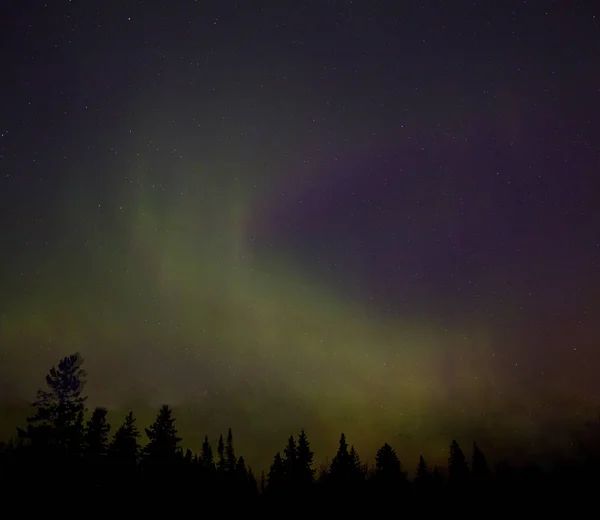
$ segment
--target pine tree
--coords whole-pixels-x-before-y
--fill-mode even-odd
[[[212,448],[207,435],[205,435],[204,441],[202,445],[202,452],[200,460],[200,464],[204,470],[210,473],[214,472],[215,468],[213,456]]]
[[[472,467],[472,476],[477,480],[484,480],[488,478],[490,473],[485,456],[479,448],[476,443],[473,444]]]
[[[406,478],[406,476],[402,469],[400,461],[394,449],[389,444],[385,443],[376,453],[375,480],[386,486],[393,486],[402,483]]]
[[[283,461],[284,469],[286,480],[288,484],[292,484],[296,482],[298,453],[295,439],[292,434],[288,439],[288,443],[284,449],[284,457]]]
[[[124,464],[132,468],[136,465],[140,449],[138,442],[140,433],[135,423],[135,419],[131,410],[125,418],[124,422],[117,430],[109,447],[109,455],[111,459],[120,464]]]
[[[345,435],[343,432],[340,438],[338,452],[331,462],[330,473],[331,477],[335,479],[346,479],[352,472],[353,461],[348,451],[348,446]]]
[[[349,456],[350,461],[351,465],[351,470],[354,476],[361,479],[363,472],[363,466],[360,459],[359,455],[354,446],[355,445],[351,445]]]
[[[174,462],[178,459],[179,451],[179,444],[182,439],[177,435],[177,431],[174,424],[175,420],[173,417],[171,408],[167,405],[163,405],[160,410],[155,421],[150,427],[145,429],[149,441],[144,451],[146,456],[146,460],[153,462]]]
[[[186,464],[190,465],[193,464],[194,460],[194,455],[190,448],[187,448],[184,457],[184,461],[185,459]]]
[[[85,431],[84,442],[85,455],[89,459],[97,462],[108,454],[108,438],[111,427],[107,420],[107,408],[96,407],[87,423]]]
[[[221,434],[219,437],[217,449],[218,454],[218,458],[217,467],[219,474],[224,474],[226,470],[225,448],[224,447],[223,435]]]
[[[429,482],[431,476],[430,472],[423,455],[420,455],[419,462],[417,467],[415,479],[415,483],[419,485],[423,485]]]
[[[285,469],[283,461],[279,451],[277,452],[271,465],[267,476],[268,488],[267,487],[268,492],[276,494],[280,492],[284,486],[285,482]]]
[[[465,482],[467,480],[469,473],[467,462],[463,452],[456,441],[454,439],[450,447],[450,453],[448,463],[448,474],[449,482],[456,484]]]
[[[46,377],[46,383],[48,390],[38,390],[36,400],[31,404],[36,410],[35,415],[27,419],[28,425],[26,430],[18,429],[19,436],[33,444],[45,446],[51,446],[74,455],[80,450],[82,417],[87,397],[82,395],[86,380],[86,371],[82,368],[83,360],[77,353],[61,359],[57,367],[52,367]]]
[[[237,461],[233,444],[233,440],[232,431],[229,427],[227,439],[227,443],[225,449],[225,457],[226,469],[229,473],[233,475],[236,469]]]
[[[315,471],[312,466],[313,464],[314,454],[310,448],[310,444],[304,430],[302,430],[298,438],[297,451],[297,472],[298,480],[301,485],[308,485],[313,483]]]
[[[242,488],[247,487],[248,481],[248,471],[243,456],[240,456],[236,463],[235,475],[238,483]]]

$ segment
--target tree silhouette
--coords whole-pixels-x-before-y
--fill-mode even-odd
[[[349,455],[350,465],[351,474],[357,478],[361,478],[363,471],[363,466],[360,459],[359,455],[353,444],[350,449]]]
[[[310,448],[310,444],[307,438],[305,431],[301,430],[298,440],[297,449],[297,477],[299,485],[305,487],[311,485],[314,481],[314,477],[315,471],[312,466],[313,464],[314,454]]]
[[[376,453],[376,461],[374,477],[377,483],[384,488],[388,488],[400,485],[402,483],[406,480],[406,476],[402,469],[400,461],[394,449],[389,444],[385,443]]]
[[[225,447],[225,457],[226,469],[231,475],[235,474],[237,463],[237,461],[233,444],[233,440],[232,431],[229,427],[227,439],[227,443]]]
[[[450,453],[448,463],[448,474],[449,482],[456,484],[463,483],[467,480],[469,474],[468,465],[464,454],[455,439],[450,446]]]
[[[476,443],[473,443],[472,468],[472,474],[474,478],[483,479],[489,477],[489,470],[486,459],[484,455]]]
[[[267,477],[267,481],[268,485],[267,490],[270,494],[275,495],[280,494],[284,486],[286,477],[284,463],[279,451],[277,452],[271,465]]]
[[[346,489],[352,492],[364,479],[364,475],[358,454],[353,446],[348,451],[348,446],[345,435],[342,433],[340,437],[339,447],[337,452],[331,463],[329,473],[330,474],[326,477],[337,490]]]
[[[111,427],[107,420],[107,408],[96,407],[86,425],[84,441],[84,448],[86,457],[97,461],[107,455],[108,451],[108,437]]]
[[[207,435],[206,434],[202,446],[202,450],[201,454],[200,463],[204,471],[211,474],[215,471],[215,467],[212,448]]]
[[[284,457],[283,461],[285,476],[286,480],[289,485],[294,485],[296,481],[298,472],[297,470],[298,452],[296,442],[292,434],[288,439],[288,443],[284,449]]]
[[[138,460],[139,452],[140,448],[138,442],[140,432],[135,424],[136,420],[131,410],[126,416],[124,422],[117,430],[109,447],[109,457],[114,461],[129,467],[134,468]]]
[[[217,469],[219,474],[224,474],[226,470],[226,466],[225,450],[223,438],[222,433],[219,437],[217,449],[218,455]]]
[[[36,414],[27,419],[28,425],[26,430],[18,429],[19,436],[33,444],[41,444],[68,451],[75,454],[80,448],[83,411],[85,410],[85,402],[87,398],[82,394],[86,381],[86,371],[82,368],[83,360],[77,353],[61,359],[57,367],[53,366],[46,377],[46,383],[48,390],[38,390],[36,400],[31,404],[36,410]]]
[[[172,414],[171,408],[167,405],[163,405],[160,410],[155,421],[150,427],[145,429],[149,441],[144,451],[146,460],[153,462],[164,462],[171,463],[177,461],[179,450],[179,445],[181,438],[177,436],[177,431],[174,424],[175,420]]]
[[[352,472],[353,462],[348,450],[348,446],[345,435],[343,432],[340,438],[338,451],[332,460],[330,470],[331,477],[335,479],[346,479]]]
[[[416,472],[414,481],[418,485],[424,485],[428,483],[430,479],[431,475],[429,468],[423,456],[424,455],[420,455],[419,461]]]

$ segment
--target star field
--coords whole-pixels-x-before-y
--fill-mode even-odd
[[[87,361],[90,403],[108,406],[113,417],[132,406],[144,422],[163,401],[173,405],[186,444],[197,449],[205,431],[214,437],[231,425],[251,464],[263,465],[292,431],[307,428],[320,459],[332,451],[342,429],[367,459],[381,442],[390,441],[410,467],[421,451],[443,460],[449,439],[477,440],[490,450],[543,450],[562,443],[600,404],[597,378],[600,274],[600,87],[598,15],[590,3],[480,2],[259,2],[107,2],[97,6],[65,1],[51,3],[27,2],[2,7],[0,102],[0,400],[8,411],[29,401],[56,358],[79,350]]]

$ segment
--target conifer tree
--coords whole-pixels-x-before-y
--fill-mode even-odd
[[[268,492],[276,494],[280,492],[284,485],[285,481],[285,469],[283,461],[279,451],[277,452],[271,465],[267,476],[268,488],[267,487]]]
[[[86,457],[91,460],[98,462],[106,456],[108,452],[109,442],[109,434],[111,427],[107,420],[107,408],[96,407],[93,412],[91,417],[88,421],[86,426],[84,440],[84,448]]]
[[[423,456],[424,455],[420,455],[419,461],[416,472],[415,479],[415,483],[421,485],[426,484],[429,480],[431,475],[429,469]]]
[[[240,456],[237,461],[236,464],[236,472],[238,472],[245,475],[247,471],[245,461],[243,456]]]
[[[330,472],[331,477],[336,479],[339,478],[347,478],[352,472],[353,461],[348,450],[348,446],[345,435],[343,432],[340,438],[338,451],[331,463]]]
[[[223,437],[222,433],[219,437],[217,449],[218,454],[218,458],[217,467],[219,474],[224,474],[226,470],[225,448],[224,445]]]
[[[359,455],[354,446],[355,445],[351,445],[349,456],[351,467],[352,473],[357,477],[361,477],[363,472],[363,466],[360,459]]]
[[[394,485],[399,484],[405,480],[406,476],[402,469],[400,461],[394,449],[389,444],[385,443],[377,452],[376,455],[375,476],[376,480],[386,485]]]
[[[312,466],[313,464],[314,454],[310,448],[310,444],[307,438],[305,431],[301,430],[298,440],[297,449],[297,471],[299,483],[304,485],[313,484],[315,471]]]
[[[476,443],[473,444],[472,467],[472,475],[474,479],[479,480],[484,480],[488,478],[490,474],[486,459],[484,455]]]
[[[202,445],[202,451],[200,461],[202,468],[206,471],[212,473],[215,468],[213,456],[212,448],[207,435],[205,435],[204,441]]]
[[[125,418],[124,422],[117,430],[109,447],[109,454],[111,459],[121,464],[127,465],[134,468],[137,462],[140,448],[138,442],[140,432],[135,424],[136,420],[131,410]]]
[[[27,419],[28,425],[26,430],[18,429],[19,437],[37,445],[51,446],[74,455],[79,451],[82,434],[82,419],[87,397],[82,395],[86,380],[86,371],[82,368],[83,360],[77,353],[61,359],[57,367],[53,366],[46,377],[46,383],[48,390],[38,390],[36,400],[31,404],[36,410],[35,414]]]
[[[227,471],[233,475],[236,469],[237,461],[233,444],[233,440],[232,431],[229,427],[227,439],[227,443],[225,449],[225,459],[226,467]]]
[[[190,465],[194,462],[194,455],[191,449],[187,447],[184,457],[185,462]]]
[[[150,427],[145,429],[149,441],[145,449],[146,460],[153,462],[173,462],[177,460],[180,453],[179,448],[179,444],[182,440],[179,436],[174,424],[175,420],[172,414],[171,408],[167,405],[163,405],[160,410],[155,421]]]
[[[456,441],[454,439],[450,447],[450,453],[448,461],[448,474],[449,482],[456,484],[463,483],[467,480],[469,474],[468,465],[464,454]]]
[[[284,457],[283,461],[286,480],[290,485],[296,482],[297,468],[298,452],[295,440],[292,434],[288,439],[288,443],[284,449]]]

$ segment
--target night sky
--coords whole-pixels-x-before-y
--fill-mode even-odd
[[[70,352],[81,351],[88,371],[89,406],[106,405],[114,428],[131,406],[145,427],[163,402],[173,405],[184,444],[197,451],[205,432],[213,439],[231,425],[239,452],[256,467],[264,466],[291,434],[305,427],[320,460],[333,454],[342,429],[364,459],[371,459],[377,446],[390,441],[411,471],[422,451],[431,462],[444,461],[452,438],[468,447],[474,439],[490,452],[538,452],[560,444],[600,406],[600,30],[596,2],[341,1],[33,1],[3,2],[0,16],[0,399],[8,436],[52,364]]]

